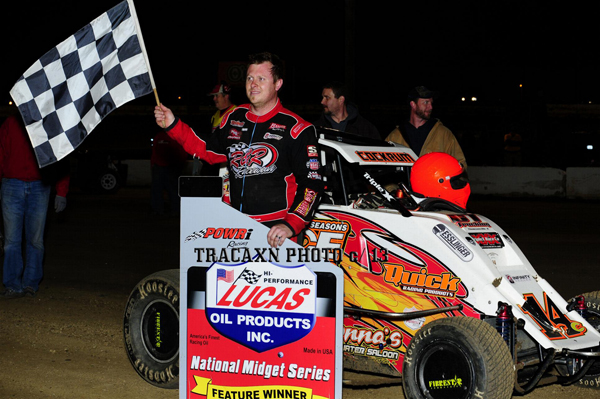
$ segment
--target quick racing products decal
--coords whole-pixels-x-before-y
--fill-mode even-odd
[[[440,297],[454,298],[460,286],[461,279],[448,272],[437,275],[429,273],[426,268],[422,268],[419,272],[412,272],[407,270],[400,264],[384,263],[385,270],[384,279],[385,281],[396,285],[404,291],[413,292],[419,294],[439,296]]]
[[[297,341],[312,331],[316,320],[316,276],[307,266],[285,267],[267,262],[249,263],[233,266],[216,263],[207,271],[206,310],[207,319],[213,328],[224,336],[259,353]]]
[[[437,224],[433,229],[433,233],[443,242],[463,261],[468,262],[473,259],[473,254],[462,241],[455,236],[446,226],[442,224]]]

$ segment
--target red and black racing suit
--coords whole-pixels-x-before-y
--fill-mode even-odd
[[[283,107],[279,101],[274,109],[264,116],[257,116],[250,111],[249,105],[240,106],[224,116],[220,126],[210,136],[200,138],[188,125],[177,119],[167,130],[168,134],[180,143],[187,152],[212,164],[223,162],[227,162],[229,172],[231,205],[256,220],[270,227],[277,223],[284,223],[297,235],[303,230],[314,214],[323,185],[318,157],[316,132],[314,126]]]

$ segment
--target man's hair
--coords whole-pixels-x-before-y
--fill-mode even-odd
[[[261,64],[265,62],[270,62],[272,65],[271,71],[273,79],[275,82],[283,78],[283,63],[280,58],[276,55],[268,52],[261,52],[249,56],[249,61],[248,66],[256,64]]]
[[[331,89],[336,99],[340,97],[340,96],[344,96],[347,100],[347,90],[346,86],[342,83],[338,81],[333,81],[328,83],[323,86],[323,89]]]

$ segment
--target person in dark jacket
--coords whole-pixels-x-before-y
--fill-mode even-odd
[[[321,104],[323,107],[323,113],[319,119],[313,123],[315,126],[329,128],[341,131],[375,139],[382,139],[376,127],[370,122],[360,115],[356,106],[348,101],[345,86],[339,82],[332,82],[323,86]]]

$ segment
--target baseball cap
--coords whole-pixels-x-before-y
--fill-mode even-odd
[[[220,94],[229,94],[231,90],[229,86],[228,85],[224,83],[220,83],[215,86],[211,92],[206,95],[210,96]]]
[[[409,100],[413,100],[421,98],[436,98],[438,95],[438,93],[430,90],[424,86],[418,86],[414,88],[413,88],[408,95]]]

